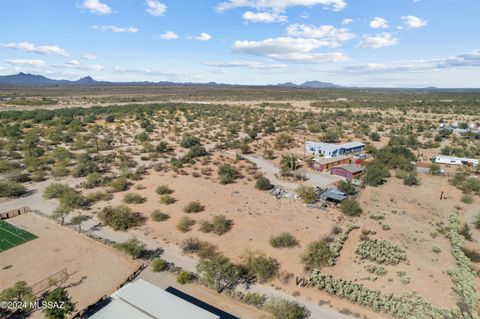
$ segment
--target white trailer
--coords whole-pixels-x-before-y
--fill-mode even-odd
[[[433,162],[441,164],[451,165],[470,166],[478,166],[479,164],[479,159],[464,158],[448,156],[440,155],[438,155],[433,158]]]

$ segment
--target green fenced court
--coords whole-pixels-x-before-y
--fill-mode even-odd
[[[20,245],[37,238],[38,237],[18,227],[8,223],[0,220],[0,252],[2,252]]]

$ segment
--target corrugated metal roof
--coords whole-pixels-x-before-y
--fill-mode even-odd
[[[333,163],[339,162],[351,158],[348,156],[343,155],[341,156],[332,157],[326,158],[315,158],[314,161],[318,163],[323,165]]]
[[[340,202],[348,198],[345,193],[339,191],[335,189],[328,189],[328,190],[324,192],[321,196],[325,198],[326,199],[332,199]]]
[[[307,141],[305,145],[316,148],[321,148],[324,150],[328,151],[332,151],[340,149],[350,149],[354,148],[363,147],[365,146],[365,144],[360,142],[349,142],[341,144],[335,144],[319,142]]]
[[[347,164],[345,165],[337,166],[332,168],[332,169],[339,168],[343,169],[353,174],[358,173],[363,171],[363,167],[359,165],[351,164]]]
[[[178,297],[167,292],[141,279],[126,285],[112,295],[113,301],[90,318],[93,319],[153,319],[191,319],[220,319],[217,315],[211,313]],[[121,317],[116,315],[122,311]]]

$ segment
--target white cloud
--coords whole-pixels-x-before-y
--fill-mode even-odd
[[[389,26],[387,20],[381,17],[375,17],[369,24],[370,27],[376,29],[384,29],[389,28]]]
[[[103,32],[110,31],[116,33],[134,33],[138,32],[138,28],[132,27],[120,27],[112,25],[106,25],[98,26],[96,25],[92,27],[95,29]]]
[[[82,8],[88,10],[92,13],[103,15],[109,14],[113,13],[111,7],[106,4],[100,2],[100,0],[84,0],[82,4]]]
[[[72,60],[68,62],[67,61],[67,65],[76,66],[80,65],[80,62],[77,60]]]
[[[165,32],[159,36],[161,39],[168,40],[178,39],[178,34],[172,31],[167,31]]]
[[[480,50],[475,50],[470,52],[451,57],[445,58],[426,60],[419,60],[395,62],[385,64],[371,63],[347,66],[342,68],[341,72],[345,72],[362,74],[369,73],[383,73],[406,72],[430,72],[436,70],[464,67],[480,67]]]
[[[283,15],[279,12],[259,12],[245,11],[242,17],[246,20],[252,22],[259,23],[257,22],[266,23],[279,22],[283,22],[287,21],[287,16]]]
[[[116,74],[125,74],[129,75],[132,74],[144,76],[150,76],[148,77],[156,76],[154,77],[160,76],[167,80],[176,81],[188,81],[195,80],[201,78],[198,75],[186,74],[175,72],[160,70],[154,70],[146,68],[147,69],[127,68],[117,66],[111,69],[111,73]]]
[[[14,49],[30,53],[43,54],[54,54],[64,56],[69,56],[68,52],[62,48],[58,46],[54,45],[48,45],[36,46],[33,44],[29,42],[20,42],[18,43],[14,43],[2,44],[1,46],[8,48]]]
[[[342,25],[348,25],[354,22],[354,20],[349,18],[345,18],[347,19],[343,19],[341,22]]]
[[[98,64],[82,64],[80,61],[76,60],[72,60],[62,64],[55,64],[51,66],[58,69],[74,69],[84,71],[98,71],[107,69],[102,65]]]
[[[337,52],[329,53],[313,53],[312,51],[318,48],[325,47],[329,47],[331,43],[328,41],[313,39],[285,37],[281,37],[277,38],[271,38],[260,41],[235,41],[231,48],[235,52],[267,57],[281,61],[304,62],[331,62],[346,61],[349,59],[345,54]]]
[[[223,12],[225,11],[243,7],[249,7],[254,8],[258,10],[267,10],[284,11],[287,7],[299,6],[312,7],[316,5],[322,5],[327,8],[331,8],[336,11],[340,11],[344,9],[347,4],[345,0],[230,0],[219,3],[216,7],[217,12]]]
[[[167,7],[166,5],[158,1],[154,0],[146,0],[147,10],[147,11],[150,15],[157,16],[162,16],[165,14]]]
[[[401,18],[406,26],[410,28],[419,28],[427,25],[428,23],[428,21],[426,20],[422,20],[422,19],[415,16],[410,15],[408,16],[402,16]]]
[[[256,61],[238,60],[234,61],[220,62],[206,62],[203,64],[214,67],[233,68],[238,68],[242,67],[246,68],[255,69],[267,70],[268,69],[280,69],[285,68],[288,66],[285,64],[268,64]]]
[[[329,47],[338,47],[340,44],[340,42],[344,42],[352,39],[356,37],[356,35],[352,33],[346,28],[337,28],[333,26],[329,25],[315,26],[311,25],[299,24],[293,24],[288,26],[286,30],[288,35],[298,37],[320,39],[330,42]]]
[[[212,39],[212,36],[210,34],[203,32],[198,36],[193,38],[196,40],[203,41],[207,41]]]
[[[96,71],[104,70],[106,68],[102,65],[98,64],[94,64],[92,65],[86,65],[82,66],[82,69]]]
[[[82,58],[85,60],[95,60],[96,58],[96,56],[92,54],[86,54],[82,55]]]
[[[393,37],[390,33],[385,32],[377,35],[365,35],[363,36],[361,41],[360,42],[357,46],[363,48],[371,48],[376,49],[389,46],[393,46],[397,44],[398,43],[398,39]]]
[[[43,60],[27,59],[13,59],[9,60],[5,60],[6,63],[11,65],[22,66],[29,66],[39,68],[45,67],[47,65],[46,64]]]

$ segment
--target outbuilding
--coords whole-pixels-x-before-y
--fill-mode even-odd
[[[318,171],[324,171],[329,170],[333,167],[351,163],[351,158],[347,156],[336,156],[338,157],[328,158],[314,158],[310,163],[310,167]]]
[[[202,319],[222,319],[222,317],[208,310],[202,308],[186,300],[151,284],[141,279],[127,284],[112,295],[109,303],[94,314],[88,318],[93,319],[167,319],[185,319],[189,318]]]
[[[359,154],[364,150],[365,144],[358,142],[352,142],[341,144],[334,144],[319,142],[307,141],[305,146],[306,150],[309,154],[322,156],[326,158],[341,156],[352,154]]]
[[[326,191],[321,194],[321,198],[327,201],[333,202],[336,203],[340,203],[344,201],[344,200],[348,198],[348,196],[344,193],[336,189],[327,189]]]
[[[351,164],[346,164],[348,165],[344,165],[333,167],[330,171],[332,175],[334,175],[341,176],[349,180],[352,179],[358,179],[363,173],[363,167],[359,165]]]
[[[479,165],[479,161],[478,159],[466,158],[456,157],[441,155],[437,155],[431,160],[434,162],[440,164],[454,165],[467,166],[475,166],[475,167]]]

